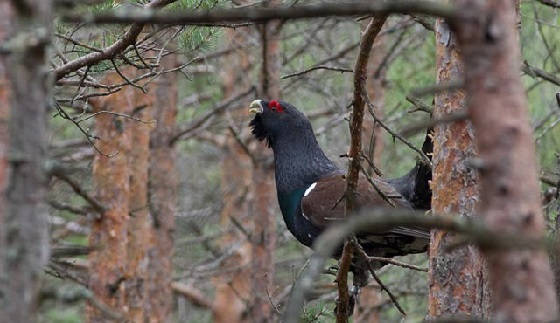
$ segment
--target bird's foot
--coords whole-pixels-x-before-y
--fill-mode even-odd
[[[358,302],[358,298],[360,290],[360,288],[356,286],[353,286],[353,287],[349,289],[349,297],[347,311],[346,315],[349,317],[353,315],[355,304],[359,304]],[[336,305],[334,309],[334,314],[338,316],[339,306],[339,300],[338,296],[335,300]]]
[[[352,304],[352,309],[355,303],[356,304],[359,306],[359,295],[361,290],[359,286],[354,285],[350,290],[350,301]]]

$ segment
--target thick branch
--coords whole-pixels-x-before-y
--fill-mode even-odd
[[[327,4],[297,6],[273,8],[249,8],[219,9],[192,11],[175,14],[159,14],[153,11],[143,10],[134,14],[124,15],[116,13],[95,15],[68,15],[62,18],[65,22],[84,23],[99,23],[120,24],[139,23],[144,24],[148,23],[155,24],[180,25],[199,24],[211,24],[231,22],[264,22],[275,19],[297,19],[336,16],[356,16],[383,15],[393,13],[409,14],[409,13],[430,15],[453,19],[459,18],[460,14],[450,6],[431,1],[376,1],[372,2],[331,3]]]

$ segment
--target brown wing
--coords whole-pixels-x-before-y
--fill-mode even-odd
[[[346,182],[343,174],[337,174],[323,178],[310,187],[302,199],[302,209],[303,215],[315,225],[320,228],[324,228],[335,222],[342,220],[344,217],[344,204],[341,199],[346,189]],[[360,208],[385,207],[391,207],[410,208],[409,204],[391,185],[379,178],[372,178],[375,187],[369,182],[365,176],[361,174],[359,180],[358,185],[357,206]],[[429,232],[413,228],[397,227],[382,235],[393,234],[425,238],[429,238]],[[384,194],[385,198],[376,191],[378,190]]]

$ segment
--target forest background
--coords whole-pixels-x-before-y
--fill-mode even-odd
[[[360,36],[371,17],[333,17],[266,23],[221,23],[184,26],[148,25],[140,30],[136,45],[77,69],[63,70],[73,61],[99,53],[124,39],[135,28],[128,25],[88,24],[88,17],[110,11],[126,15],[158,1],[57,1],[47,65],[55,72],[56,84],[48,112],[47,153],[53,164],[47,195],[50,245],[53,251],[42,277],[38,311],[39,322],[81,322],[96,315],[117,320],[129,315],[149,316],[156,321],[166,316],[177,322],[234,322],[264,314],[278,320],[291,288],[312,253],[287,232],[276,203],[270,151],[249,136],[247,104],[257,98],[281,99],[296,106],[310,118],[322,149],[345,170],[350,136],[348,125],[353,97],[352,71],[359,50]],[[378,116],[393,133],[400,133],[430,119],[436,88],[437,33],[443,22],[424,15],[391,15],[377,38],[368,63],[368,89]],[[560,86],[560,5],[552,1],[520,1],[520,39],[522,54],[522,79],[527,94],[539,165],[543,205],[549,235],[555,235],[560,207],[557,188],[560,178],[560,98],[555,96]],[[411,322],[423,320],[428,310],[428,260],[426,254],[398,258],[416,269],[387,265],[377,273],[386,286],[396,296]],[[398,177],[414,166],[420,155],[368,117],[364,125],[364,144],[372,161],[385,177]],[[337,291],[332,276],[323,274],[301,316],[306,322],[332,322],[335,318],[333,312]],[[365,291],[354,317],[367,322],[398,321],[402,316],[387,295],[375,286]],[[162,13],[188,9],[243,8],[322,4],[326,1],[271,1],[179,0],[161,7]],[[127,277],[136,273],[143,280],[115,286],[122,298],[96,291],[91,282],[113,276],[117,270]],[[149,301],[134,289],[149,281],[155,286],[169,283],[173,288]],[[405,137],[412,145],[420,149],[426,133],[422,130]],[[112,240],[114,244],[109,254],[100,253],[93,242]],[[100,225],[99,214],[116,222]],[[263,224],[255,214],[269,214]],[[270,240],[254,242],[259,233]],[[461,85],[451,82],[452,91]]]

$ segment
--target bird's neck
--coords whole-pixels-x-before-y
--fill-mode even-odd
[[[289,231],[302,243],[307,246],[311,247],[314,238],[320,234],[320,230],[316,227],[306,218],[302,215],[301,202],[305,192],[305,189],[297,189],[287,193],[277,192],[278,196],[278,199],[283,218]]]
[[[293,133],[278,139],[274,141],[272,148],[274,152],[275,164],[276,185],[278,193],[290,193],[295,190],[304,189],[323,176],[327,175],[339,170],[337,166],[330,160],[326,156],[319,146],[312,131],[308,131],[311,133]]]

